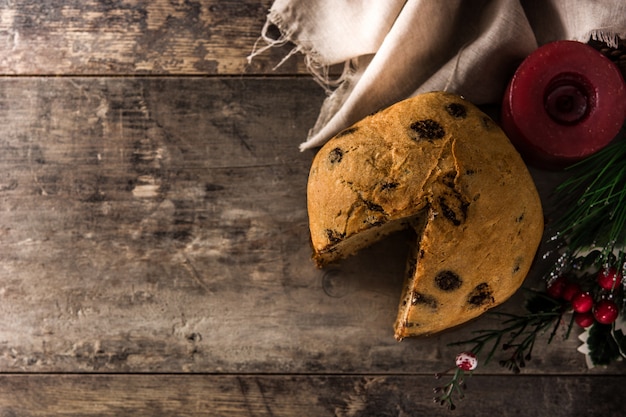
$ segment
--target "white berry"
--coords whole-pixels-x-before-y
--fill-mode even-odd
[[[457,355],[456,360],[456,366],[465,371],[470,371],[475,369],[478,365],[478,361],[476,357],[473,353],[469,352],[462,352]]]

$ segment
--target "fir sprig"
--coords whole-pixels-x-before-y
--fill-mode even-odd
[[[439,386],[433,389],[433,392],[438,395],[433,400],[441,405],[446,405],[449,410],[456,410],[455,397],[462,399],[465,397],[464,392],[466,385],[465,381],[466,373],[463,369],[457,367],[455,370],[451,380],[442,386]],[[446,372],[436,374],[435,377],[439,380]]]
[[[559,208],[564,210],[558,221],[552,227],[559,238],[564,241],[568,249],[574,256],[595,247],[602,247],[600,262],[608,262],[615,250],[626,247],[626,162],[626,140],[617,140],[595,154],[570,167],[571,176],[555,189],[556,196],[560,201]]]
[[[490,313],[505,319],[501,321],[503,327],[499,328],[476,331],[477,336],[466,340],[454,342],[450,346],[473,345],[471,351],[478,355],[486,348],[488,351],[483,363],[488,364],[500,349],[511,352],[509,357],[499,362],[501,366],[506,367],[518,374],[532,356],[532,353],[537,337],[546,332],[547,329],[552,328],[548,343],[552,340],[560,323],[565,310],[563,304],[540,293],[534,293],[533,297],[529,299],[526,305],[527,310],[526,314]]]
[[[508,358],[499,361],[500,365],[518,374],[525,365],[532,357],[532,353],[537,337],[552,328],[549,338],[548,343],[552,340],[566,310],[564,304],[542,293],[531,291],[532,295],[526,303],[526,313],[522,314],[496,313],[489,313],[505,319],[501,323],[504,327],[492,329],[475,331],[476,336],[466,340],[450,343],[449,346],[471,345],[468,352],[478,357],[482,352],[487,351],[483,363],[486,364],[490,362],[499,350],[512,352]],[[451,379],[445,384],[434,389],[436,396],[434,401],[451,409],[455,409],[455,398],[463,399],[466,386],[465,380],[468,373],[460,368],[454,368],[454,373]],[[451,370],[436,374],[436,378],[438,379]],[[571,322],[566,337],[568,337],[571,326]]]

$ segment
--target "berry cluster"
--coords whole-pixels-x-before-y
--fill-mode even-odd
[[[611,267],[601,269],[591,280],[587,279],[580,280],[562,275],[556,278],[547,288],[547,294],[556,299],[570,303],[574,316],[574,321],[581,327],[586,328],[597,322],[601,324],[612,324],[619,315],[619,310],[617,299],[622,297],[623,288],[622,284],[623,276],[617,269]]]

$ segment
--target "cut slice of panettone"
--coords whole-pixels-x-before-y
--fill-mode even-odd
[[[396,231],[410,227],[416,230],[418,238],[408,267],[395,326],[395,337],[400,340],[405,337],[430,334],[464,323],[508,299],[521,285],[531,266],[543,232],[543,216],[541,204],[535,185],[522,159],[501,130],[487,115],[459,96],[441,92],[418,95],[365,118],[328,141],[315,156],[310,172],[307,190],[309,223],[315,263],[320,267],[350,255]]]

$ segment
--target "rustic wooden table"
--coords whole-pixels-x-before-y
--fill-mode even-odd
[[[307,74],[299,56],[272,70],[290,48],[269,50],[248,64],[246,59],[263,26],[270,0],[144,0],[104,1],[21,0],[0,2],[0,415],[161,416],[169,415],[262,416],[396,416],[449,415],[449,411],[432,402],[435,373],[449,367],[458,349],[447,345],[490,323],[487,316],[457,330],[427,339],[394,341],[392,331],[402,280],[406,243],[401,233],[330,270],[316,270],[310,260],[305,189],[312,152],[299,153],[298,146],[315,120],[325,93]],[[576,336],[535,347],[535,357],[518,376],[494,363],[481,368],[469,381],[468,394],[453,415],[616,416],[623,409],[624,366],[587,370]],[[548,190],[553,178],[536,172],[539,187]],[[517,296],[501,308],[515,311],[521,302]]]

